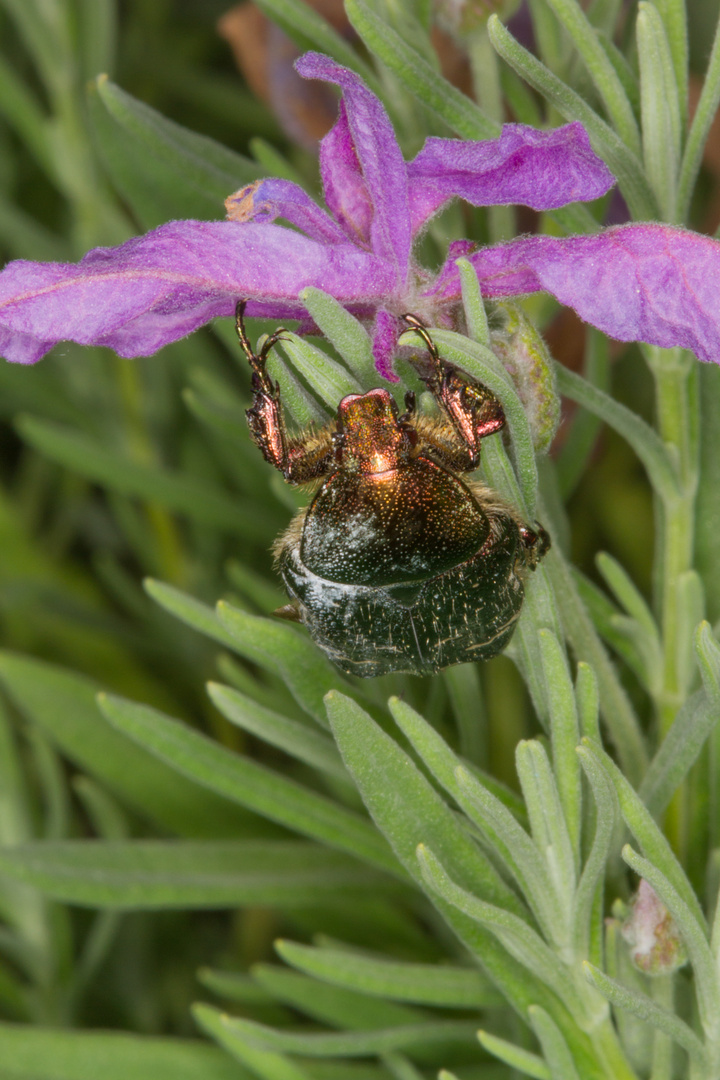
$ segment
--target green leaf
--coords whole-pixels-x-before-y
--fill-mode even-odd
[[[306,842],[265,840],[200,842],[140,840],[136,841],[43,841],[0,850],[0,871],[59,900],[77,905],[127,910],[179,908],[232,908],[245,905],[270,906],[285,910],[340,898],[348,891],[378,890],[382,879],[348,856]]]
[[[640,135],[632,108],[621,82],[595,31],[582,8],[572,0],[548,0],[560,23],[569,34],[582,58],[617,133],[630,150],[637,155],[640,151]]]
[[[557,909],[552,925],[545,924],[548,933],[552,933],[552,940],[560,947],[567,941],[572,903],[576,882],[572,843],[565,820],[559,792],[547,753],[539,740],[522,740],[516,748],[516,767],[527,806],[535,846],[546,864],[553,891],[547,899]]]
[[[616,802],[611,785],[597,761],[589,755],[584,747],[579,747],[576,751],[590,784],[596,805],[595,834],[573,901],[573,939],[576,955],[583,957],[589,954],[596,893],[604,878],[612,843],[616,817]]]
[[[550,1070],[540,1057],[525,1050],[503,1039],[482,1030],[478,1032],[479,1040],[484,1049],[511,1067],[536,1080],[554,1080]]]
[[[182,473],[144,465],[109,449],[94,438],[55,423],[25,415],[15,422],[20,436],[43,455],[74,472],[115,492],[158,503],[207,527],[237,535],[250,542],[266,544],[273,526],[261,510],[248,515],[240,499]]]
[[[691,200],[709,131],[720,103],[720,21],[718,21],[702,89],[687,139],[678,182],[677,201],[677,221],[687,222]],[[684,85],[678,80],[679,86]]]
[[[378,57],[421,103],[464,139],[490,139],[499,135],[500,125],[487,118],[473,102],[438,73],[430,63],[362,0],[346,0],[345,9],[353,27],[370,51]]]
[[[549,1065],[553,1076],[561,1077],[565,1080],[580,1080],[571,1054],[566,1042],[558,1028],[549,1015],[539,1006],[531,1006],[528,1011],[532,1027],[543,1049],[543,1054]]]
[[[229,687],[210,682],[207,688],[211,700],[229,721],[261,739],[319,770],[347,783],[348,777],[339,755],[331,739],[306,725],[264,708],[251,698]]]
[[[231,635],[234,650],[281,679],[301,707],[323,726],[327,726],[323,695],[330,689],[350,691],[351,687],[330,662],[312,643],[307,636],[280,620],[275,621],[251,615],[222,602],[218,605],[217,612],[221,623]]]
[[[421,1048],[428,1045],[468,1044],[475,1040],[476,1024],[464,1021],[425,1022],[421,1024],[370,1031],[308,1034],[277,1030],[250,1020],[228,1016],[208,1006],[196,1007],[196,1014],[204,1025],[208,1014],[214,1013],[216,1022],[228,1032],[258,1049],[311,1057],[358,1057],[400,1050]]]
[[[257,6],[297,44],[301,51],[316,50],[331,56],[343,65],[358,73],[374,93],[380,93],[380,86],[374,71],[320,13],[302,0],[257,0]]]
[[[219,619],[214,609],[172,586],[151,578],[146,578],[143,583],[144,589],[158,604],[175,617],[199,633],[216,641],[233,651],[235,647],[235,639],[225,628]]]
[[[640,787],[638,793],[650,813],[659,818],[667,807],[677,789],[697,759],[706,741],[716,726],[720,715],[717,702],[710,699],[703,689],[688,698],[678,711],[672,724],[651,763]]]
[[[643,151],[646,174],[655,194],[663,220],[674,222],[676,218],[676,195],[681,156],[682,124],[678,91],[672,57],[663,22],[657,8],[647,0],[640,0],[636,22],[636,33],[640,74]]]
[[[282,336],[281,344],[292,365],[303,377],[312,389],[331,411],[335,412],[341,399],[347,395],[360,392],[363,388],[345,369],[321,350],[311,345],[301,337],[288,332]]]
[[[499,55],[569,121],[579,120],[587,130],[593,149],[604,159],[616,178],[635,220],[652,220],[658,217],[657,204],[638,158],[609,125],[605,123],[587,103],[527,50],[522,47],[503,26],[497,15],[493,14],[488,21],[488,33]]]
[[[9,1080],[92,1080],[174,1080],[252,1080],[251,1074],[240,1068],[218,1049],[193,1039],[160,1038],[108,1032],[60,1030],[28,1024],[18,1025],[0,1023],[0,1058],[10,1070],[7,1074]]]
[[[701,926],[706,927],[705,917],[696,895],[667,839],[630,783],[608,755],[598,746],[584,738],[582,744],[587,754],[595,760],[615,789],[623,818],[638,842],[644,854],[668,880]]]
[[[416,1024],[434,1018],[420,1010],[414,1009],[385,1000],[381,1001],[350,989],[333,986],[275,965],[255,964],[252,970],[253,978],[276,1000],[321,1023],[342,1029],[355,1030],[368,1030]]]
[[[346,362],[353,373],[364,387],[375,387],[380,377],[376,369],[372,353],[372,342],[370,336],[361,323],[356,319],[333,297],[319,289],[310,286],[301,291],[300,297],[317,326]]]
[[[364,956],[358,953],[328,947],[318,948],[283,940],[274,943],[278,954],[289,964],[301,971],[334,985],[389,999],[439,1007],[473,1009],[500,1004],[502,999],[490,982],[477,970],[444,965],[409,963]]]
[[[586,961],[583,966],[586,976],[591,983],[614,1007],[626,1010],[672,1038],[696,1060],[702,1070],[708,1065],[703,1045],[689,1026],[675,1014],[662,1008],[647,995],[623,986]]]
[[[481,852],[470,840],[456,818],[404,751],[353,701],[334,691],[327,696],[328,714],[341,754],[377,826],[388,838],[400,861],[421,886],[425,884],[416,856],[417,844],[424,842],[440,853],[445,863],[462,883],[482,897],[506,903],[508,891]],[[522,1014],[531,1002],[548,998],[545,989],[497,943],[493,935],[438,897],[435,902],[446,921],[479,960],[490,976]]]
[[[653,488],[665,499],[671,501],[681,495],[677,474],[667,449],[653,428],[628,408],[562,365],[556,363],[555,367],[558,389],[562,395],[576,402],[604,421],[626,440],[638,457],[646,470]]]
[[[119,192],[130,205],[144,228],[152,228],[172,218],[218,219],[224,217],[224,200],[239,188],[262,176],[262,169],[254,162],[237,154],[211,139],[193,132],[170,120],[124,91],[102,75],[89,87],[89,105],[94,134],[106,169]]]
[[[361,860],[398,876],[399,869],[386,844],[369,823],[359,815],[262,765],[228,750],[184,724],[154,709],[113,696],[103,695],[100,701],[103,714],[114,727],[175,769],[195,782],[292,830],[357,856]]]
[[[554,634],[548,630],[541,630],[539,634],[541,655],[550,711],[550,730],[553,766],[558,795],[566,825],[564,832],[570,841],[572,855],[577,863],[579,859],[581,816],[582,811],[580,773],[576,750],[580,738],[575,696],[566,655]]]
[[[108,727],[96,703],[99,686],[89,679],[43,662],[3,651],[0,655],[0,679],[19,710],[43,731],[56,747],[76,765],[90,773],[126,803],[164,828],[188,837],[231,837],[267,829],[265,823],[241,811],[225,799],[203,791]]]

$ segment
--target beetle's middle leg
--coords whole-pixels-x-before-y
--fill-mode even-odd
[[[505,415],[501,403],[487,387],[469,379],[440,357],[438,350],[425,326],[416,316],[407,313],[403,319],[423,338],[431,359],[431,368],[428,374],[419,373],[420,377],[438,402],[452,426],[455,446],[453,457],[457,460],[459,451],[458,440],[462,445],[467,459],[466,470],[474,469],[479,465],[481,439],[500,430],[505,425]]]

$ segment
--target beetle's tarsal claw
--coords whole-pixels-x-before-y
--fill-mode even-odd
[[[290,621],[299,622],[302,621],[298,603],[294,600],[274,610],[271,615]]]

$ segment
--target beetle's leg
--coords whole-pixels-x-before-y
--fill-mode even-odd
[[[520,536],[525,552],[526,563],[534,570],[539,562],[551,547],[551,541],[549,533],[536,521],[534,530],[523,524],[519,526]]]
[[[442,408],[452,425],[455,436],[467,449],[467,469],[477,468],[480,457],[480,440],[502,428],[506,421],[501,403],[488,388],[463,376],[451,365],[441,358],[436,346],[426,328],[416,316],[407,314],[402,317],[423,339],[431,358],[432,366],[429,374],[418,373]],[[456,448],[454,457],[459,456]]]
[[[236,307],[236,330],[238,339],[252,370],[253,402],[246,415],[251,436],[267,461],[280,471],[289,483],[302,483],[320,476],[326,472],[332,459],[332,443],[330,433],[319,432],[306,440],[288,438],[278,384],[273,382],[266,369],[267,358],[270,351],[286,331],[281,327],[267,338],[259,354],[254,352],[247,336],[243,318],[246,302],[241,300]]]

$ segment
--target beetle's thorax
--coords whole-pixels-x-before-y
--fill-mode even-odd
[[[412,434],[398,419],[396,405],[390,393],[382,388],[376,388],[362,395],[354,394],[346,396],[340,403],[338,410],[338,459],[344,471],[368,474],[379,474],[391,472],[409,460],[412,448]]]

